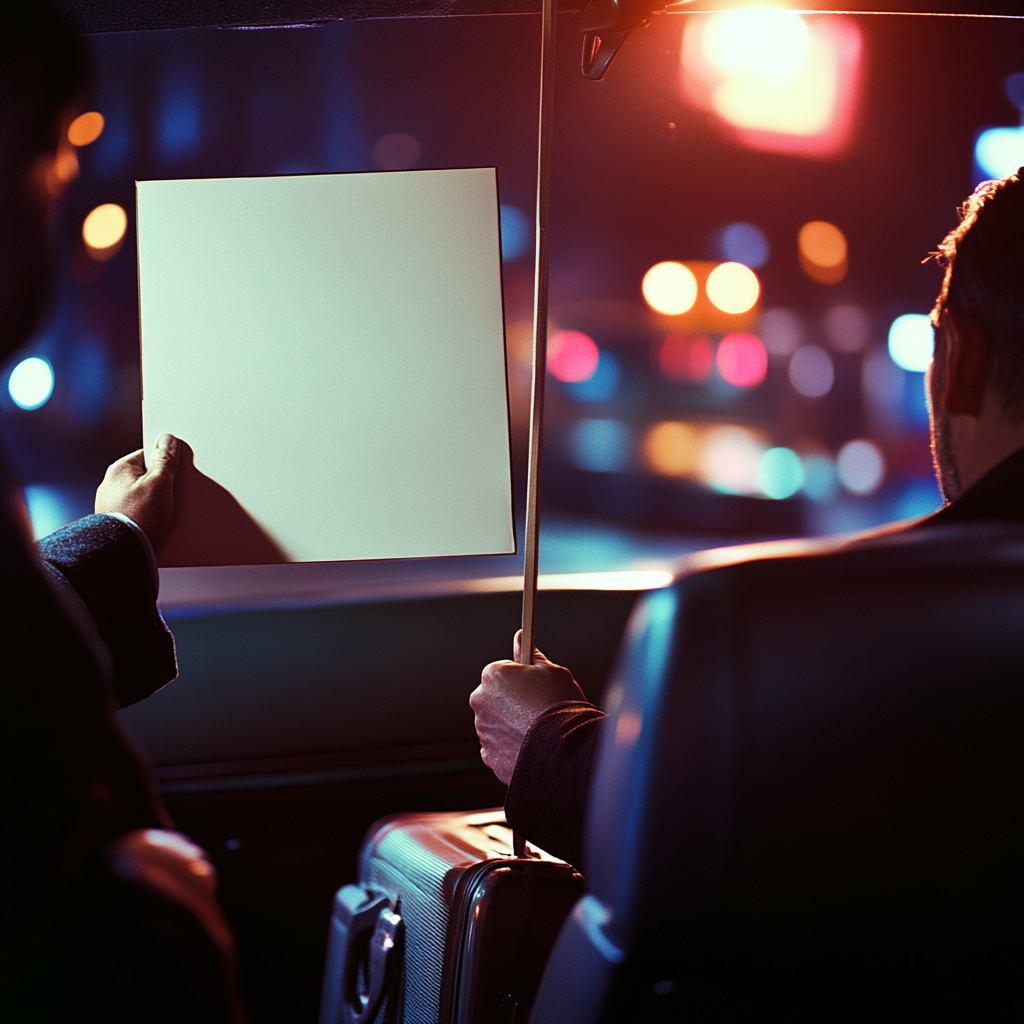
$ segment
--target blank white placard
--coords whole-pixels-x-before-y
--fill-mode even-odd
[[[496,172],[474,169],[136,182],[144,436],[147,453],[162,432],[171,432],[193,446],[196,467],[225,488],[295,562],[507,553],[515,551],[501,287]]]

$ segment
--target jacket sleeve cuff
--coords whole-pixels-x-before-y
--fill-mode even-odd
[[[598,746],[599,728],[605,714],[593,705],[583,702],[563,702],[548,709],[532,724],[522,744],[506,797],[505,810],[509,824],[532,843],[578,867],[582,866],[584,825],[588,787]]]
[[[38,541],[39,556],[60,574],[82,599],[113,657],[114,668],[112,681],[115,697],[122,707],[147,697],[176,676],[177,670],[173,639],[157,608],[158,577],[155,573],[148,541],[142,545],[138,526],[120,515],[107,514],[88,516]]]
[[[144,551],[150,568],[150,572],[155,588],[159,592],[159,574],[156,555],[151,543],[144,530],[129,517],[122,513],[114,512],[100,514],[112,517],[124,523],[131,528]]]

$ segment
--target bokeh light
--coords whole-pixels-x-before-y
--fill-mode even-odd
[[[768,240],[762,231],[754,225],[746,222],[738,222],[729,225],[722,230],[720,238],[720,249],[725,260],[744,264],[753,269],[758,269],[768,262],[770,254],[770,246]]]
[[[764,7],[688,17],[685,22],[681,61],[683,94],[694,106],[714,112],[740,141],[751,148],[810,156],[830,156],[841,152],[849,141],[859,88],[862,39],[860,28],[850,18],[804,18],[794,11]]]
[[[51,195],[58,196],[63,194],[65,187],[78,177],[80,170],[76,147],[61,143],[58,147],[49,172],[46,177],[46,183]]]
[[[975,140],[974,158],[983,178],[995,179],[1002,178],[1014,173],[1020,166],[1024,165],[1024,125],[1017,127],[995,127],[986,129],[980,132]]]
[[[746,265],[736,262],[728,262],[719,265],[711,271],[706,283],[707,295],[712,304],[724,312],[732,314],[740,314],[752,309],[757,302],[760,292],[760,285],[756,274]]]
[[[798,246],[801,266],[807,275],[817,282],[823,284],[836,284],[845,277],[848,267],[848,249],[846,239],[841,230],[833,224],[822,221],[812,221],[803,225],[798,234]]]
[[[103,131],[105,123],[103,115],[96,111],[88,111],[75,118],[68,128],[67,135],[68,140],[73,146],[81,147],[91,144],[99,138]]]
[[[709,61],[721,71],[750,74],[769,81],[792,81],[800,72],[807,58],[810,45],[810,35],[807,24],[799,14],[781,9],[764,8],[760,9],[729,11],[709,19],[704,32],[704,48]]]
[[[928,316],[923,314],[905,314],[896,318],[891,325],[888,334],[888,349],[891,359],[903,370],[922,373],[927,371],[932,359],[934,346],[934,329]]]
[[[615,397],[618,391],[622,373],[619,359],[610,352],[599,350],[597,367],[591,376],[579,381],[565,383],[566,390],[571,397],[578,401],[593,403],[608,401]]]
[[[160,160],[170,163],[180,163],[193,155],[202,144],[209,112],[203,102],[202,82],[195,66],[187,62],[169,62],[164,65],[156,106],[155,147]]]
[[[813,345],[805,345],[796,351],[789,362],[788,373],[790,381],[795,390],[806,397],[813,398],[822,397],[830,391],[834,382],[834,366],[831,358],[825,350]]]
[[[643,443],[643,459],[650,470],[661,475],[683,478],[696,476],[699,471],[702,433],[695,425],[682,422],[668,421],[655,424],[647,433]]]
[[[784,308],[772,308],[762,314],[760,324],[760,335],[770,355],[777,358],[788,358],[803,343],[804,333],[799,316],[792,310]]]
[[[830,501],[835,497],[838,486],[835,464],[832,458],[826,454],[818,452],[812,452],[804,456],[802,460],[804,476],[802,488],[805,494],[813,500],[821,502]]]
[[[659,345],[657,351],[657,363],[664,376],[669,380],[677,384],[702,383],[709,378],[714,362],[714,348],[709,338],[703,335],[689,335],[674,333],[666,337]]]
[[[864,359],[861,372],[862,391],[866,408],[872,420],[888,430],[900,427],[908,379],[908,375],[895,365],[886,348],[878,347],[869,352]]]
[[[414,168],[419,161],[421,154],[421,147],[417,138],[411,134],[398,132],[388,134],[378,139],[374,146],[373,154],[375,163],[383,170],[401,170]]]
[[[113,203],[107,203],[94,208],[83,221],[82,236],[92,255],[102,258],[113,254],[112,250],[122,242],[127,226],[127,215],[122,207]]]
[[[940,509],[944,503],[942,495],[934,475],[910,480],[902,485],[896,505],[894,518],[898,520],[916,518],[932,514]]]
[[[716,356],[716,363],[720,374],[727,383],[743,388],[752,388],[762,383],[766,374],[768,362],[767,351],[758,337],[746,332],[734,332],[724,336],[719,344]]]
[[[703,482],[712,489],[731,494],[757,494],[761,492],[759,476],[760,462],[766,446],[754,432],[740,426],[721,426],[709,432],[701,451],[699,472]]]
[[[672,261],[665,261],[652,266],[644,276],[642,284],[642,293],[649,306],[657,312],[667,315],[678,315],[686,312],[693,307],[698,295],[698,285],[693,272],[683,264]]]
[[[559,380],[567,383],[585,381],[592,377],[597,369],[600,355],[597,345],[589,336],[581,332],[572,330],[564,330],[556,333],[549,341],[547,356],[548,370]]]
[[[885,476],[885,460],[879,448],[869,440],[858,439],[849,442],[840,449],[836,462],[837,475],[844,488],[856,495],[865,495],[875,492],[880,486]]]
[[[54,383],[54,374],[50,363],[42,357],[29,357],[19,362],[11,372],[8,382],[8,391],[11,398],[16,405],[25,410],[37,409],[46,403],[52,394]]]
[[[30,484],[23,487],[24,499],[31,522],[34,538],[38,540],[56,531],[82,515],[82,509],[69,495],[67,490],[59,485],[51,484]]]
[[[788,447],[774,447],[764,452],[758,465],[758,479],[761,490],[769,498],[780,500],[790,497],[799,491],[804,482],[804,469],[799,455]]]
[[[515,260],[530,250],[533,244],[533,227],[528,217],[516,207],[510,205],[502,204],[499,209],[500,219],[502,260],[507,263]]]
[[[862,307],[855,305],[839,305],[829,309],[824,315],[824,327],[826,338],[835,350],[845,353],[855,353],[863,351],[870,337],[871,325],[868,315]]]
[[[612,419],[582,419],[576,423],[569,435],[569,458],[575,466],[593,472],[621,472],[628,467],[631,451],[631,439],[629,430],[621,421]]]

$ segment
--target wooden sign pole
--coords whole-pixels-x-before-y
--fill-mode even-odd
[[[538,568],[538,501],[548,324],[550,184],[552,157],[557,0],[543,0],[538,149],[535,262],[534,330],[532,360],[531,414],[526,509],[522,635],[519,662],[532,665],[535,640],[535,608]]]

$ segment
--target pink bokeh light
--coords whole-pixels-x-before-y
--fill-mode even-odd
[[[573,330],[558,331],[550,340],[547,357],[548,370],[559,380],[568,383],[580,382],[590,379],[597,370],[600,354],[596,343],[586,334]]]
[[[768,364],[768,356],[764,344],[755,335],[745,332],[734,332],[723,337],[718,347],[716,358],[717,367],[723,379],[736,387],[749,388],[755,387],[762,383],[765,378]]]

